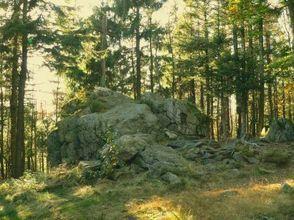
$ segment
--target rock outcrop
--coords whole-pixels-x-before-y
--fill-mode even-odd
[[[48,157],[52,166],[56,166],[60,163],[65,163],[76,164],[82,161],[100,161],[101,167],[98,169],[101,175],[111,175],[114,170],[130,166],[135,167],[135,170],[144,171],[149,171],[151,175],[159,177],[163,176],[164,179],[176,179],[175,175],[180,175],[186,173],[191,167],[188,160],[182,156],[177,150],[163,143],[176,139],[183,139],[187,138],[192,139],[202,138],[208,134],[208,124],[209,118],[204,115],[193,105],[187,102],[171,99],[166,99],[158,95],[152,94],[145,94],[140,102],[136,102],[128,97],[119,93],[103,88],[98,88],[94,93],[89,95],[84,101],[74,99],[67,103],[64,109],[66,117],[58,123],[58,129],[50,134],[48,141]]]
[[[272,123],[268,133],[266,137],[267,140],[273,142],[281,142],[294,141],[294,124],[290,121],[286,119],[277,119],[272,122]]]
[[[162,128],[166,128],[170,130],[179,134],[195,136],[195,135],[204,137],[207,136],[208,126],[208,122],[209,118],[204,116],[194,105],[188,102],[179,100],[171,99],[172,98],[167,99],[157,94],[148,93],[143,95],[141,102],[146,104],[150,107],[152,112],[158,117],[159,123]]]

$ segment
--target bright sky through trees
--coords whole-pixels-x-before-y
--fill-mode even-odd
[[[37,99],[39,109],[41,104],[50,112],[54,110],[54,106],[52,104],[53,98],[52,91],[56,89],[56,84],[52,83],[52,81],[56,81],[57,77],[54,72],[52,72],[47,68],[42,65],[43,61],[42,57],[39,53],[38,55],[34,55],[30,58],[29,65],[29,69],[34,73],[33,76],[34,78],[32,82],[36,91],[33,97]],[[86,17],[91,15],[93,7],[97,4],[98,0],[52,0],[52,2],[57,4],[64,5],[69,5],[77,7],[80,11],[80,17]],[[162,24],[168,23],[168,15],[170,11],[175,3],[177,4],[180,10],[184,8],[183,1],[181,0],[169,0],[155,15],[155,19]],[[64,88],[65,90],[65,86],[61,86]]]
[[[42,65],[43,61],[42,57],[39,53],[38,55],[33,55],[30,59],[29,65],[29,69],[34,73],[34,78],[32,84],[34,84],[36,92],[34,96],[37,100],[39,107],[42,102],[44,107],[46,107],[49,112],[55,108],[52,104],[52,98],[53,100],[52,91],[56,88],[56,84],[52,83],[52,81],[56,81],[57,77],[54,72],[52,72],[47,68]],[[50,0],[54,3],[61,5],[68,5],[73,6],[78,8],[80,12],[79,15],[84,18],[91,15],[93,7],[95,7],[100,2],[96,0]],[[174,4],[177,4],[180,14],[184,9],[184,4],[182,0],[168,0],[165,4],[159,11],[155,13],[155,19],[163,25],[168,22],[168,15],[172,8]],[[271,3],[273,6],[278,4],[278,0],[272,0]],[[283,21],[280,21],[281,26],[284,26]],[[282,28],[287,28],[286,26]]]

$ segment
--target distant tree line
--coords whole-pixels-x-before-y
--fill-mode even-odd
[[[19,178],[26,169],[34,171],[46,169],[46,138],[47,134],[60,118],[59,110],[60,102],[57,89],[55,104],[56,110],[53,120],[48,118],[44,112],[37,111],[35,102],[28,98],[27,86],[30,75],[28,68],[28,56],[37,51],[44,55],[46,65],[60,76],[64,77],[70,89],[69,98],[83,91],[92,91],[98,86],[107,87],[133,97],[139,100],[144,92],[160,93],[164,96],[188,100],[210,117],[210,131],[207,137],[222,140],[237,136],[238,138],[259,136],[264,128],[269,126],[272,121],[279,117],[293,119],[294,14],[293,1],[285,0],[276,5],[266,0],[184,0],[185,10],[179,10],[176,0],[170,14],[166,15],[168,22],[163,25],[158,22],[156,15],[166,1],[162,0],[124,0],[102,1],[94,8],[92,15],[87,18],[80,18],[76,7],[58,6],[43,0],[6,0],[0,2],[0,73],[0,173],[2,178],[11,177]]]

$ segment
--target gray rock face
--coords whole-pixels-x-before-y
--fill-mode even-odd
[[[185,101],[178,100],[172,99],[167,99],[157,94],[148,93],[144,95],[143,94],[141,102],[149,105],[152,111],[158,118],[161,126],[177,133],[184,135],[199,136],[203,136],[203,137],[207,136],[208,126],[207,128],[209,118],[202,114],[196,107],[189,103]]]
[[[125,135],[119,138],[115,143],[118,149],[118,158],[119,158],[125,162],[128,162],[135,158],[135,157],[147,148],[152,142],[152,138],[150,135],[142,134],[137,134],[133,135]]]
[[[270,129],[266,137],[266,139],[272,142],[279,142],[294,141],[294,124],[290,121],[286,119],[278,119],[274,121],[273,121],[271,125]]]
[[[173,139],[187,135],[193,137],[206,135],[208,127],[206,120],[208,118],[193,106],[183,101],[179,101],[170,99],[165,99],[156,95],[145,95],[141,103],[137,103],[133,100],[119,93],[103,88],[97,88],[95,92],[87,97],[87,100],[83,102],[72,101],[67,107],[74,106],[74,109],[70,109],[64,114],[68,116],[58,123],[58,129],[49,136],[48,145],[49,158],[53,167],[61,162],[76,164],[80,161],[100,161],[101,167],[97,170],[104,174],[110,174],[116,169],[132,164],[142,170],[149,171],[152,176],[160,177],[168,173],[167,177],[174,180],[173,175],[182,175],[190,169],[190,161],[187,160],[173,148],[161,144],[156,140],[160,137],[166,140]],[[193,142],[191,147],[198,147]]]
[[[86,160],[97,159],[99,150],[102,148],[107,141],[107,136],[110,132],[117,136],[140,133],[151,133],[159,129],[157,118],[152,113],[147,105],[143,105],[131,103],[121,105],[117,106],[110,110],[104,113],[93,113],[81,116],[81,117],[72,116],[59,123],[58,137],[54,136],[49,137],[50,142],[56,142],[52,138],[57,140],[60,145],[60,153],[62,156],[62,162],[75,163],[81,160]],[[56,151],[58,148],[55,143],[52,147]],[[51,148],[50,144],[48,148]]]
[[[148,170],[152,176],[157,177],[158,177],[168,172],[170,172],[179,175],[183,174],[188,172],[189,166],[189,162],[186,160],[175,150],[162,145],[152,145],[147,148],[139,154],[135,162],[138,165],[146,170]]]
[[[116,132],[120,135],[130,134],[143,133],[150,133],[154,131],[158,130],[159,126],[157,117],[153,114],[148,106],[143,104],[128,103],[120,105],[113,108],[106,112],[99,115],[101,120],[102,124],[106,125],[106,127],[111,129]]]

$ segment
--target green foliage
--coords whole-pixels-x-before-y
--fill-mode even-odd
[[[277,165],[278,166],[284,166],[288,164],[291,160],[292,156],[291,153],[286,150],[280,149],[272,149],[274,150],[269,150],[265,152],[262,156],[263,161],[273,163]]]
[[[105,135],[104,139],[106,140],[106,145],[105,143],[104,148],[100,157],[101,157],[101,167],[100,174],[102,177],[113,178],[114,171],[118,168],[122,166],[122,161],[119,160],[118,153],[119,155],[118,147],[114,142],[116,134],[112,131],[110,130],[106,132]]]

